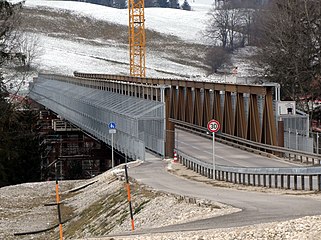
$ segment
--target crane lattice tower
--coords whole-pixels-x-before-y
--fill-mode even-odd
[[[128,0],[129,18],[129,37],[130,59],[130,76],[145,77],[146,72],[145,71],[145,57],[146,49],[145,44],[146,46],[145,33],[145,26],[144,21],[145,23],[144,12],[144,0]]]

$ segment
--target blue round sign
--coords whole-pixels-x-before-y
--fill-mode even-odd
[[[110,122],[108,125],[109,129],[116,129],[116,123],[114,122]]]

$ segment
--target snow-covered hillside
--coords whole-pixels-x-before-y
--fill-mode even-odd
[[[184,40],[198,43],[203,42],[202,33],[208,18],[207,13],[211,6],[213,0],[196,0],[190,4],[193,10],[191,11],[185,11],[176,9],[162,8],[145,8],[145,25],[146,29],[151,29],[166,34],[178,36]],[[30,0],[26,0],[25,7],[34,8],[44,7],[63,11],[67,10],[79,15],[93,18],[99,20],[107,21],[128,26],[128,9],[119,9],[97,5],[83,2],[67,1]]]
[[[23,15],[23,27],[25,32],[37,39],[38,53],[32,64],[36,71],[24,81],[28,82],[40,72],[71,75],[74,71],[129,75],[128,24],[128,10],[112,8],[88,3],[71,1],[25,0]],[[192,11],[186,11],[178,9],[146,8],[145,12],[147,41],[146,48],[146,76],[162,78],[190,78],[194,80],[236,82],[236,77],[231,74],[234,62],[225,76],[220,75],[208,77],[203,60],[207,47],[205,39],[202,34],[208,21],[208,11],[212,8],[213,0],[191,0]],[[238,77],[244,76],[246,72],[251,71],[251,65],[244,63],[238,64]],[[26,93],[27,84],[23,87]],[[239,84],[243,80],[237,80]],[[6,76],[10,76],[10,72]]]
[[[24,19],[23,26],[26,32],[37,38],[38,53],[32,64],[36,69],[33,75],[29,77],[29,81],[40,72],[72,75],[74,71],[106,73],[111,74],[129,74],[129,54],[127,41],[128,9],[119,9],[82,2],[68,1],[26,0],[24,4]],[[194,0],[190,3],[193,11],[186,11],[178,9],[150,8],[145,8],[146,30],[150,32],[147,36],[146,77],[177,78],[181,77],[188,78],[193,77],[203,78],[206,74],[206,69],[202,61],[206,47],[202,32],[205,28],[208,16],[207,12],[212,6],[212,0]],[[122,38],[114,39],[107,36],[99,36],[94,33],[86,37],[71,30],[77,28],[81,29],[82,25],[89,22],[95,23],[96,31],[108,31],[112,34],[122,36]],[[110,24],[121,27],[108,29],[102,23]],[[89,28],[84,26],[83,31],[91,32]],[[160,36],[151,36],[155,34]]]

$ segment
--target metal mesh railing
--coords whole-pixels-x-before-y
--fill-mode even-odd
[[[304,151],[313,153],[313,140],[310,136],[309,131],[309,119],[308,115],[301,115],[298,114],[294,115],[282,115],[282,119],[284,123],[284,146],[290,149]]]
[[[114,136],[114,145],[116,149],[134,159],[145,159],[145,146],[162,155],[164,155],[164,103],[156,101],[152,101],[119,94],[117,93],[79,86],[69,83],[48,78],[44,75],[40,75],[31,86],[30,91],[30,97],[41,104],[47,107],[61,116],[109,145],[111,144],[111,134],[109,134],[108,123],[112,121],[117,123],[117,132]],[[139,137],[144,134],[144,138]]]

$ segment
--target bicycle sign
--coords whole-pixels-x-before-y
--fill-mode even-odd
[[[215,133],[219,131],[220,129],[220,123],[216,120],[213,119],[209,121],[207,125],[207,127],[210,132]]]

